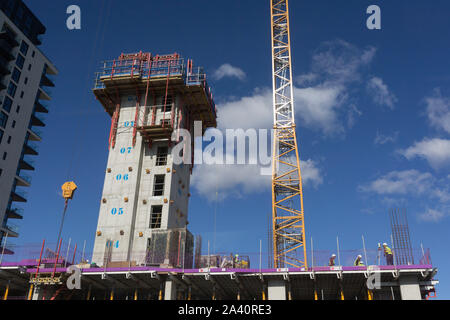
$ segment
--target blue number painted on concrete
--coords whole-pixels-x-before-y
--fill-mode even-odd
[[[128,181],[129,179],[129,174],[124,174],[122,177],[122,174],[118,174],[117,176],[116,174],[116,179],[117,181],[121,181],[123,179],[124,181]]]
[[[130,154],[132,150],[132,147],[128,147],[128,154]]]
[[[118,214],[119,215],[123,215],[124,213],[124,212],[123,208],[118,208],[120,209],[114,208],[111,210],[111,214],[114,215]]]
[[[123,154],[127,151],[126,150],[125,148],[121,148],[120,151],[121,154]]]
[[[114,243],[114,247],[117,248],[119,247],[119,241],[117,241]]]

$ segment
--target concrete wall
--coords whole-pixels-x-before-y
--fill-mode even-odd
[[[101,236],[96,236],[94,247],[93,262],[102,265],[107,241],[113,240],[112,261],[126,261],[131,259],[139,264],[144,263],[148,240],[152,233],[150,222],[152,206],[162,205],[161,229],[182,228],[186,226],[189,195],[190,165],[174,165],[171,153],[172,148],[175,144],[170,145],[168,140],[155,140],[151,146],[143,140],[139,131],[136,136],[136,146],[132,146],[133,134],[133,129],[136,113],[136,96],[122,96],[116,142],[115,148],[110,148],[99,214],[97,231],[101,232]],[[153,196],[155,175],[165,175],[164,192],[163,196]],[[169,151],[166,166],[156,166],[157,149],[162,146],[167,146]],[[166,113],[167,117],[179,114],[180,99],[174,97],[173,113]],[[158,111],[156,119],[157,123],[162,120],[162,112]],[[144,105],[144,98],[141,98],[140,105]],[[174,117],[174,123],[178,122],[178,117]],[[144,108],[140,107],[141,116]],[[128,197],[128,203],[123,199]],[[160,101],[161,97],[155,100]]]

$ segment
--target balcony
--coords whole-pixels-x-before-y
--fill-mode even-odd
[[[23,174],[19,174],[21,175],[16,175],[15,180],[16,178],[16,185],[22,187],[29,187],[31,184],[31,180],[32,180],[31,176]]]
[[[8,223],[1,228],[1,229],[6,236],[7,233],[8,237],[17,238],[19,235],[18,230],[19,232],[19,228],[17,225],[10,223]]]
[[[11,197],[12,201],[17,202],[27,202],[26,197],[27,193],[22,190],[15,190],[11,192]]]
[[[10,208],[10,209],[6,211],[6,215],[8,219],[23,219],[23,209],[21,208]]]
[[[46,74],[43,74],[41,79],[40,86],[53,87],[55,87],[54,82],[54,77],[50,75]]]
[[[31,116],[31,126],[37,126],[44,127],[46,126],[44,122],[45,120],[45,118],[43,116],[39,115],[39,117],[36,113]]]
[[[5,59],[0,56],[0,75],[6,76],[4,75],[9,75],[11,72],[8,67],[9,62]]]
[[[38,130],[34,129],[33,130],[29,129],[28,128],[29,136],[29,140],[32,141],[41,141],[42,139],[42,132]]]
[[[24,145],[24,154],[28,155],[32,155],[36,156],[40,153],[38,153],[39,149],[37,145],[32,143],[29,143],[28,141],[28,143]]]
[[[16,37],[13,33],[13,32],[6,28],[4,28],[0,33],[0,39],[3,40],[7,41],[11,47],[16,47],[20,44],[19,43],[15,38]]]
[[[21,170],[25,170],[34,171],[35,169],[33,165],[34,165],[34,161],[30,159],[27,158],[29,157],[23,157],[19,162],[19,169]]]
[[[47,105],[42,103],[38,101],[35,104],[35,112],[44,113],[48,113],[49,111],[48,112],[48,107]]]
[[[47,89],[44,90],[42,87],[39,87],[39,93],[40,91],[39,99],[42,100],[49,100],[47,101],[51,100],[51,91]]]
[[[8,62],[13,60],[16,58],[12,55],[13,47],[5,40],[0,40],[0,55]]]

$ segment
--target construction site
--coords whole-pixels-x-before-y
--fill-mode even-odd
[[[102,62],[95,76],[92,92],[99,104],[111,118],[108,158],[100,200],[93,252],[87,252],[84,245],[64,242],[60,233],[57,241],[9,248],[4,238],[0,254],[0,291],[4,300],[285,300],[423,300],[435,297],[437,267],[432,264],[430,249],[411,247],[408,223],[405,210],[388,208],[392,233],[389,243],[379,244],[378,249],[366,249],[363,237],[360,247],[353,250],[341,250],[339,246],[328,251],[314,249],[308,239],[307,226],[304,221],[303,190],[295,120],[288,0],[271,0],[272,64],[274,134],[272,184],[266,187],[272,191],[272,204],[269,228],[269,252],[228,252],[212,254],[203,250],[202,237],[189,232],[189,215],[190,183],[194,165],[194,139],[187,140],[179,132],[183,129],[193,137],[204,134],[209,128],[216,128],[220,111],[216,107],[206,73],[189,58],[184,58],[179,53],[159,54],[144,52],[125,53]],[[76,182],[70,181],[62,187],[65,209],[76,199]],[[195,132],[195,123],[201,123],[201,130]]]

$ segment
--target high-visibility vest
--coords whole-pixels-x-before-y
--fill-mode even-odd
[[[364,265],[361,260],[360,260],[357,258],[354,263],[354,266],[364,266]]]
[[[386,255],[392,255],[392,250],[388,247],[386,246],[384,249],[385,256]]]

